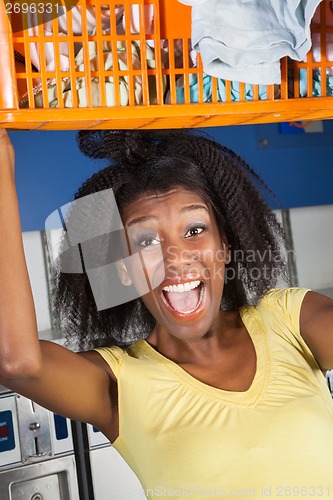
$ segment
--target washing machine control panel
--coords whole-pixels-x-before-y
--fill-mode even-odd
[[[16,403],[14,395],[5,395],[0,397],[0,471],[2,466],[13,466],[21,463],[21,456],[19,440],[19,435],[16,406]]]
[[[26,398],[14,393],[9,393],[0,396],[0,471],[14,466],[31,464],[67,454],[73,453],[73,443],[71,431],[70,421],[60,415],[56,415]]]
[[[9,410],[0,412],[0,452],[9,451],[15,449],[15,438],[14,434],[13,421],[12,412]]]

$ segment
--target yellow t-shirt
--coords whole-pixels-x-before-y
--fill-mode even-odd
[[[323,374],[299,332],[299,316],[301,304],[307,290],[295,288],[272,290],[263,297],[258,306],[243,307],[240,311],[242,319],[253,341],[257,358],[257,371],[251,386],[246,392],[234,392],[217,389],[198,381],[179,366],[156,351],[145,340],[140,340],[124,351],[118,347],[97,349],[117,376],[119,387],[119,436],[113,444],[137,475],[141,482],[148,498],[186,498],[193,499],[242,498],[333,498],[333,403]]]

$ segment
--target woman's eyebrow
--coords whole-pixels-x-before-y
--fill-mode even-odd
[[[138,217],[131,220],[126,224],[126,227],[132,226],[132,225],[144,222],[148,222],[151,221],[155,222],[158,220],[157,217],[153,216],[140,216],[142,217]]]
[[[147,215],[149,216],[145,216],[137,217],[129,221],[126,225],[126,227],[127,227],[144,222],[154,222],[158,221],[158,218],[152,215]],[[185,212],[197,210],[205,210],[209,214],[208,207],[204,205],[194,204],[193,204],[183,207],[180,211],[181,214]]]
[[[186,206],[181,209],[180,213],[183,213],[188,211],[199,210],[199,209],[202,210],[202,209],[209,213],[208,208],[206,205],[197,204],[194,204]]]

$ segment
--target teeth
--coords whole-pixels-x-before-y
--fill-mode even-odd
[[[191,290],[195,288],[200,285],[201,281],[200,280],[196,280],[196,281],[187,282],[182,284],[174,285],[167,286],[163,287],[163,291],[170,292],[182,292]]]

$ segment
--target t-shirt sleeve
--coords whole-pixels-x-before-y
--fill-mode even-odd
[[[112,346],[114,347],[105,347],[93,349],[99,353],[110,367],[116,378],[118,378],[123,356],[124,354],[124,350],[116,346]]]
[[[305,296],[309,289],[303,288],[295,288],[278,289],[274,289],[269,292],[266,297],[268,302],[270,306],[274,308],[280,313],[287,318],[290,323],[295,331],[299,333],[300,327],[300,313],[303,300]]]
[[[262,303],[267,320],[270,325],[272,330],[300,352],[302,352],[303,355],[311,365],[317,365],[315,358],[300,333],[300,316],[302,303],[305,296],[310,289],[296,288],[277,289],[273,289],[264,296]]]

